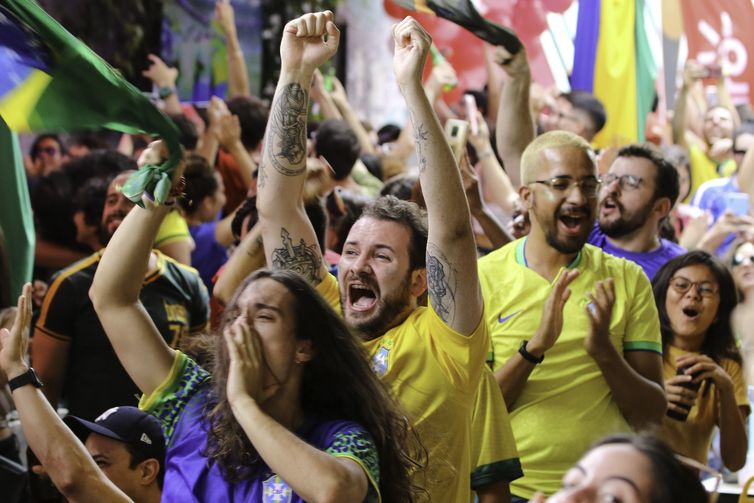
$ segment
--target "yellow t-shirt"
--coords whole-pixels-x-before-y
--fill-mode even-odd
[[[165,216],[154,242],[154,247],[156,248],[186,239],[192,240],[186,221],[177,210],[173,209]]]
[[[428,491],[428,501],[455,503],[470,501],[471,496],[469,478],[472,468],[470,450],[471,424],[471,412],[489,344],[486,324],[481,320],[473,335],[464,336],[454,331],[441,320],[431,307],[419,307],[400,325],[391,329],[380,337],[364,342],[375,373],[387,384],[410,416],[421,440],[428,453],[428,466],[424,475],[415,481]],[[340,312],[340,304],[337,281],[332,275],[328,275],[316,288],[328,303]]]
[[[695,404],[690,410],[686,421],[680,421],[664,416],[661,431],[661,436],[676,452],[706,464],[715,427],[719,424],[719,389],[715,386],[710,386],[708,382],[703,382],[699,390]],[[749,408],[747,389],[744,379],[741,365],[731,359],[723,359],[720,365],[729,375],[733,383],[736,402],[739,406]],[[673,346],[667,345],[667,353],[663,359],[663,373],[665,381],[676,375],[676,361],[678,357],[689,353]]]
[[[523,476],[522,471],[506,405],[497,382],[491,370],[485,365],[476,395],[472,416],[471,458],[474,469],[471,475],[471,486],[472,490],[497,482],[503,481],[510,482]]]
[[[590,245],[585,245],[569,267],[578,268],[581,274],[569,285],[572,293],[564,308],[564,322],[561,334],[554,346],[546,353],[544,362],[536,366],[510,412],[510,417],[525,476],[511,484],[511,493],[528,499],[539,489],[550,495],[559,489],[562,476],[579,458],[592,442],[610,433],[630,431],[629,426],[612,397],[610,389],[596,363],[585,351],[584,342],[589,330],[589,323],[585,308],[590,301],[587,296],[598,280],[614,278],[616,300],[613,308],[610,329],[610,340],[622,355],[625,351],[642,350],[662,353],[658,315],[649,281],[639,266],[632,262],[609,255]],[[552,284],[527,266],[524,252],[525,238],[513,242],[479,260],[480,281],[485,302],[485,316],[492,340],[496,369],[514,356],[523,340],[529,340],[538,328],[543,315],[543,306],[557,278]]]
[[[708,157],[704,151],[698,145],[691,145],[689,149],[690,163],[690,189],[686,199],[682,202],[690,203],[695,191],[706,181],[723,177],[728,177],[734,174],[737,168],[735,160],[730,159],[719,165]]]

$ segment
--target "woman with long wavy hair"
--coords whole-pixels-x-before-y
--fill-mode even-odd
[[[734,472],[745,464],[747,444],[745,420],[750,411],[742,369],[742,361],[731,327],[731,314],[737,303],[737,294],[733,278],[722,262],[704,251],[692,251],[668,261],[653,278],[653,289],[660,320],[663,349],[663,371],[668,402],[667,413],[663,420],[661,436],[678,452],[705,464],[715,426],[720,430],[720,452],[724,465]]]
[[[134,208],[116,231],[99,264],[90,293],[96,311],[121,362],[144,394],[139,406],[161,419],[168,444],[163,501],[186,501],[189,494],[199,501],[412,501],[414,491],[409,478],[412,471],[422,467],[417,461],[420,446],[403,414],[368,365],[360,342],[351,335],[341,320],[308,283],[292,272],[262,270],[249,277],[237,290],[226,310],[212,357],[211,374],[181,352],[168,347],[141,306],[138,295],[148,264],[151,245],[167,208],[146,204],[146,208]]]

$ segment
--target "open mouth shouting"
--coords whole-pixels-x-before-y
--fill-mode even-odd
[[[583,235],[590,230],[591,223],[590,221],[588,212],[584,210],[567,210],[558,212],[558,226],[563,233],[569,236],[579,236]]]
[[[608,196],[602,202],[600,206],[600,220],[603,220],[607,217],[614,215],[618,215],[622,212],[622,207],[614,197]]]
[[[347,305],[349,309],[354,312],[367,312],[373,309],[377,303],[378,300],[377,289],[360,281],[357,281],[349,283],[347,291]]]
[[[698,319],[701,313],[701,310],[695,307],[688,306],[683,308],[682,307],[682,312],[688,321],[694,321]]]

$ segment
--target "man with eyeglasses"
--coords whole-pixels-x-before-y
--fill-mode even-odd
[[[666,262],[676,256],[683,254],[686,250],[679,245],[661,237],[659,231],[662,221],[666,219],[679,195],[679,178],[677,170],[659,154],[649,147],[638,145],[628,145],[619,151],[616,159],[602,179],[598,205],[598,219],[587,242],[612,255],[625,258],[640,265],[650,280]]]
[[[538,489],[552,495],[560,486],[561,477],[593,441],[607,434],[641,428],[659,423],[667,405],[662,386],[662,365],[659,321],[649,281],[636,264],[612,256],[586,243],[594,223],[600,184],[596,174],[593,150],[583,138],[564,130],[543,134],[530,143],[522,155],[520,195],[532,221],[530,233],[479,260],[480,280],[486,307],[485,316],[492,338],[495,374],[510,412],[510,418],[525,477],[510,483],[514,503],[528,500]]]

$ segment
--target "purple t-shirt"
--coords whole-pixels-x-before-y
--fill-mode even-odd
[[[604,233],[599,228],[598,222],[595,222],[593,229],[589,236],[587,242],[614,256],[621,257],[636,263],[640,266],[651,281],[659,269],[667,262],[671,259],[679,255],[686,253],[687,250],[681,246],[665,239],[660,239],[660,246],[655,250],[648,252],[633,252],[622,249],[611,244]]]
[[[295,493],[285,481],[266,467],[258,476],[252,476],[235,483],[230,483],[224,479],[218,466],[202,454],[207,440],[208,425],[204,411],[209,384],[208,373],[183,354],[179,353],[178,372],[170,385],[164,388],[157,397],[150,397],[145,409],[161,421],[167,444],[164,484],[161,501],[166,502],[274,502],[303,503],[303,499]],[[328,420],[318,420],[309,417],[296,432],[297,436],[311,445],[336,457],[348,457],[362,466],[369,481],[369,490],[366,502],[379,502],[379,465],[376,447],[369,433],[356,423],[348,421]]]
[[[209,293],[212,294],[213,286],[212,279],[221,266],[224,265],[228,258],[227,248],[216,241],[215,236],[216,227],[219,220],[214,221],[197,225],[189,225],[189,231],[195,243],[195,247],[191,254],[191,259],[192,265],[199,273]]]

